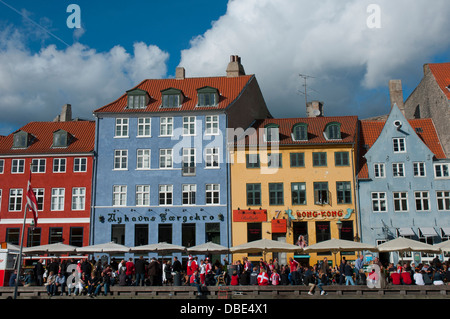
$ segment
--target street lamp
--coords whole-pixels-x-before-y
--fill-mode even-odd
[[[339,235],[339,239],[341,239],[341,232],[343,223],[342,223],[341,219],[337,219],[339,220],[336,222],[338,230]]]

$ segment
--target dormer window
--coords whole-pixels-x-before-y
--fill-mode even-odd
[[[207,86],[197,90],[198,99],[198,103],[197,106],[202,107],[212,107],[217,106],[219,98],[218,90],[212,87]]]
[[[293,126],[292,133],[292,139],[295,141],[304,141],[308,140],[307,128],[307,124],[305,123],[298,123]]]
[[[67,131],[62,130],[58,130],[53,133],[53,143],[52,147],[55,148],[61,148],[66,147],[69,145],[70,135]]]
[[[327,140],[336,140],[341,139],[341,124],[336,122],[334,122],[327,124],[327,126],[325,128],[325,136]]]
[[[127,108],[130,109],[143,109],[147,106],[148,102],[148,95],[146,91],[138,89],[130,91],[127,92]]]
[[[19,131],[15,133],[13,139],[13,148],[22,148],[22,149],[26,148],[31,145],[32,135],[24,131]]]
[[[278,142],[279,140],[279,126],[276,124],[269,124],[265,126],[264,131],[265,141],[268,142]]]
[[[184,96],[181,90],[170,88],[165,90],[161,91],[162,95],[162,107],[165,108],[176,108],[180,107],[183,102],[183,100]]]

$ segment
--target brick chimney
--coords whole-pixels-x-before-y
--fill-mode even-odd
[[[61,122],[72,121],[72,115],[71,104],[64,104],[62,108],[61,114],[56,116],[56,117],[54,120],[54,122]]]
[[[185,79],[185,71],[184,67],[177,67],[176,70],[175,78],[179,80],[181,80]]]
[[[319,101],[311,101],[313,102],[308,102],[306,108],[306,113],[307,117],[323,117],[323,107],[324,103]]]
[[[395,103],[398,107],[402,112],[404,115],[405,113],[403,97],[402,83],[401,80],[390,80],[389,83],[389,91],[390,95],[391,107],[391,109]]]
[[[227,77],[238,77],[246,74],[243,67],[241,63],[241,59],[240,57],[236,55],[232,55],[231,57],[230,55],[230,61],[228,65],[226,70],[227,74]]]

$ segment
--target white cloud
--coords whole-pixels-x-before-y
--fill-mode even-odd
[[[122,47],[118,45],[107,52],[99,52],[77,42],[61,51],[52,45],[43,48],[37,53],[30,52],[25,45],[26,41],[19,30],[9,27],[0,32],[0,111],[2,115],[0,123],[3,127],[0,133],[5,135],[11,133],[8,129],[15,125],[20,126],[32,120],[51,121],[60,112],[62,105],[67,103],[72,104],[73,116],[91,119],[94,110],[114,100],[131,87],[137,84],[146,78],[160,78],[166,75],[166,61],[170,55],[155,46],[139,42],[134,44],[133,52],[129,53]]]
[[[185,67],[189,76],[224,74],[230,55],[239,54],[247,74],[255,73],[269,108],[274,116],[304,116],[304,97],[298,91],[303,89],[299,72],[316,77],[308,80],[310,98],[322,100],[326,103],[325,115],[352,114],[367,116],[378,114],[389,109],[387,97],[385,105],[379,105],[381,98],[376,98],[377,102],[363,101],[362,94],[375,89],[386,88],[390,79],[399,77],[408,88],[417,85],[422,75],[422,65],[435,55],[443,52],[450,47],[450,38],[442,35],[447,28],[450,9],[447,0],[430,1],[382,0],[375,1],[381,10],[381,28],[368,28],[367,21],[372,12],[367,12],[367,8],[374,1],[362,0],[332,0],[322,1],[300,0],[230,0],[226,14],[213,24],[211,29],[191,41],[191,47],[183,51],[180,65]]]

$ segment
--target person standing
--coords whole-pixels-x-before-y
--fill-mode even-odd
[[[146,266],[145,268],[145,261],[142,255],[141,255],[137,261],[135,263],[135,272],[136,276],[135,281],[135,286],[139,286],[141,282],[141,286],[144,286]]]
[[[351,285],[355,285],[353,278],[353,270],[352,266],[349,261],[346,261],[346,263],[344,267],[344,272],[346,285],[348,285],[350,283]]]
[[[148,267],[148,273],[150,282],[150,286],[157,286],[158,282],[158,277],[159,269],[159,264],[156,259],[157,258],[153,257]]]
[[[260,286],[265,286],[269,284],[269,277],[264,267],[261,267],[260,270],[260,272],[257,278],[258,284]]]
[[[45,270],[42,263],[42,259],[40,259],[36,264],[34,270],[34,271],[36,278],[36,285],[38,286],[42,286],[43,284],[43,275],[45,271]]]
[[[130,257],[128,262],[126,262],[126,272],[127,284],[129,287],[132,283],[133,276],[135,273],[135,266],[132,258]]]

